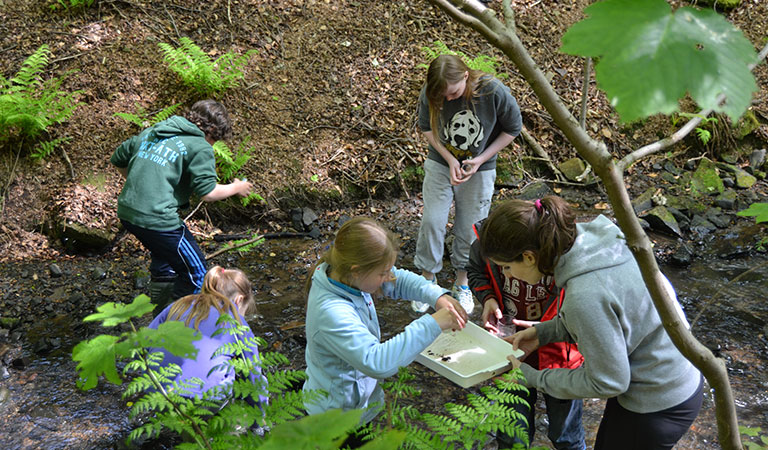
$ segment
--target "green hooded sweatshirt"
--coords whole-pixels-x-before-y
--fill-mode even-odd
[[[214,152],[211,146],[205,139],[205,134],[194,124],[179,115],[168,119],[150,127],[122,143],[111,156],[110,162],[118,168],[127,168],[127,177],[118,201],[118,217],[140,227],[160,231],[167,231],[179,228],[183,223],[178,213],[178,208],[187,206],[192,192],[204,197],[215,188],[217,181]]]

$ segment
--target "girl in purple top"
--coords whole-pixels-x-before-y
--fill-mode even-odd
[[[192,342],[199,351],[195,360],[176,356],[162,349],[165,355],[162,365],[175,364],[181,368],[181,372],[174,381],[179,383],[196,378],[202,381],[202,384],[193,383],[183,395],[201,397],[203,393],[213,388],[222,387],[233,382],[236,376],[235,369],[223,365],[234,355],[221,354],[214,356],[215,352],[223,345],[253,339],[254,336],[243,317],[255,309],[251,283],[242,271],[235,269],[225,269],[216,265],[205,274],[201,293],[185,296],[166,307],[150,324],[149,328],[156,328],[161,324],[170,320],[182,321],[199,332],[202,339]],[[217,322],[223,314],[227,314],[243,326],[248,327],[245,333],[239,336],[225,332],[214,334],[222,325],[217,326]],[[254,362],[258,361],[258,348],[254,345],[241,357]],[[259,401],[266,403],[268,398],[261,395]],[[266,393],[266,381],[262,375],[262,382]],[[251,374],[251,380],[256,383],[256,376]],[[261,369],[257,366],[255,373],[261,373]]]

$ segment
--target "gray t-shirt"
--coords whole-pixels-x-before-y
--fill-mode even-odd
[[[482,77],[482,83],[475,93],[471,105],[462,97],[451,101],[445,100],[440,115],[440,129],[434,135],[460,162],[483,152],[489,144],[495,140],[502,131],[512,136],[518,136],[522,128],[522,120],[519,107],[509,88],[497,79],[490,76]],[[419,99],[419,127],[423,132],[431,131],[428,103],[426,97],[426,88],[422,87]],[[447,166],[443,157],[430,144],[428,158]],[[490,170],[496,167],[496,154],[486,162],[477,170]]]

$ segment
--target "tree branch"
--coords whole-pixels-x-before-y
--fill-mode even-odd
[[[503,0],[502,6],[504,15],[505,23],[510,32],[516,33],[516,27],[514,10],[511,8],[511,4],[510,0]]]
[[[587,111],[588,99],[589,99],[588,95],[591,76],[591,64],[592,60],[589,56],[584,60],[583,71],[582,98],[580,116],[579,123],[582,129],[585,129]]]
[[[546,162],[550,169],[555,175],[559,182],[565,179],[562,173],[554,164],[550,158],[548,154],[538,142],[528,131],[524,126],[521,131],[521,135],[526,142],[539,157]]]

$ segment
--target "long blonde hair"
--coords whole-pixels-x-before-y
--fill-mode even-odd
[[[340,275],[339,281],[350,286],[353,266],[357,266],[355,273],[366,274],[391,262],[398,255],[399,242],[396,236],[373,219],[366,217],[355,217],[344,223],[338,231],[334,241],[310,270],[306,287],[307,293],[311,287],[312,276],[317,266],[323,262],[327,263],[334,272]]]
[[[469,107],[473,109],[473,99],[479,87],[490,80],[491,76],[482,71],[470,69],[461,58],[455,55],[445,54],[437,57],[430,64],[427,71],[426,86],[425,92],[429,107],[430,125],[433,134],[438,141],[440,137],[439,129],[442,125],[440,121],[440,115],[445,99],[444,95],[448,85],[462,82],[465,73],[469,73],[463,96]]]
[[[199,331],[199,324],[208,317],[212,305],[221,314],[227,314],[231,316],[241,324],[245,323],[233,300],[239,295],[243,295],[243,315],[251,314],[255,309],[255,304],[251,283],[243,272],[237,269],[224,269],[219,266],[214,266],[205,275],[202,288],[200,293],[186,296],[178,300],[172,305],[168,315],[168,320],[178,320],[191,306],[192,310],[184,322],[188,327],[194,318],[194,328]]]

